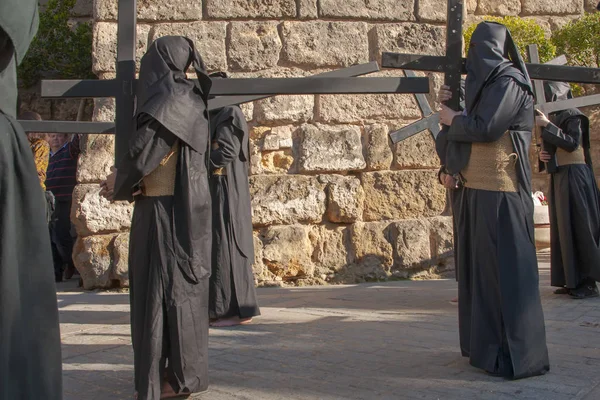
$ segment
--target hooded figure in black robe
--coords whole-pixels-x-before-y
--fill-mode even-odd
[[[251,205],[248,177],[249,147],[249,132],[243,112],[238,106],[227,106],[210,112],[210,117],[212,148],[210,158],[210,181],[213,209],[213,240],[212,269],[210,284],[209,314],[214,326],[226,326],[249,322],[252,317],[260,315],[257,299],[252,268],[254,257]],[[218,77],[226,77],[225,73],[218,73]]]
[[[129,151],[118,166],[112,199],[135,201],[130,237],[129,266],[132,338],[134,353],[135,387],[139,400],[158,400],[162,392],[193,393],[205,391],[208,385],[208,282],[210,273],[211,231],[211,205],[208,181],[209,133],[207,99],[211,84],[204,65],[191,39],[169,36],[157,39],[142,58],[138,84],[136,117],[137,131],[131,136]],[[199,83],[186,78],[186,72],[193,63]]]
[[[0,294],[0,400],[62,399],[62,375],[60,338],[56,290],[53,278],[53,263],[45,211],[45,198],[40,183],[27,136],[16,120],[17,94],[17,82],[16,67],[22,60],[38,28],[37,0],[1,0],[0,5]]]
[[[458,225],[459,327],[462,355],[470,358],[470,364],[491,374],[513,379],[543,374],[550,370],[545,335],[544,319],[539,293],[539,279],[533,229],[533,204],[531,196],[531,171],[528,155],[534,121],[533,92],[526,68],[506,27],[498,23],[484,22],[477,27],[472,36],[467,59],[466,96],[466,116],[442,106],[440,120],[450,126],[447,135],[449,150],[445,166],[451,174],[459,174],[464,187],[461,198]]]
[[[561,287],[554,293],[561,294],[570,294],[573,298],[599,297],[596,282],[600,280],[600,206],[597,186],[593,171],[590,150],[589,119],[577,109],[569,109],[550,114],[550,121],[543,117],[537,119],[538,124],[543,127],[541,135],[545,151],[551,159],[547,164],[540,162],[540,171],[547,170],[551,175],[550,192],[548,196],[551,228],[551,285]],[[572,98],[569,84],[562,82],[545,82],[546,101],[550,102]]]

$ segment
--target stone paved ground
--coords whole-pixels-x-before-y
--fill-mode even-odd
[[[210,333],[210,393],[195,397],[202,400],[247,399],[491,399],[600,400],[600,299],[577,301],[553,295],[548,283],[548,258],[540,257],[541,284],[551,362],[551,373],[545,376],[513,382],[487,376],[472,368],[458,353],[457,308],[448,301],[456,295],[456,284],[452,279],[446,280],[282,289],[259,289],[259,295],[263,315],[255,324],[235,329],[212,329]],[[59,300],[63,346],[65,400],[130,399],[132,390],[132,354],[129,335],[127,294],[82,292],[74,289],[72,283],[60,285]]]

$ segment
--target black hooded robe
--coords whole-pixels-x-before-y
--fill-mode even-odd
[[[211,113],[211,137],[216,146],[212,149],[210,159],[212,171],[223,170],[225,174],[212,174],[210,180],[213,209],[213,240],[212,271],[210,281],[209,315],[211,319],[220,319],[232,317],[248,318],[260,315],[257,299],[252,268],[254,257],[251,204],[248,177],[249,145],[248,129],[243,113],[238,106],[228,106]]]
[[[0,3],[0,294],[0,400],[62,399],[62,378],[60,338],[56,290],[53,278],[52,256],[45,212],[45,199],[40,184],[27,136],[16,120],[17,91],[16,66],[23,58],[38,27],[37,1],[28,0],[22,1],[4,0]]]
[[[472,143],[498,141],[508,130],[516,158],[515,166],[518,185],[517,192],[491,191],[465,187],[462,194],[458,232],[459,303],[459,330],[462,355],[470,358],[470,364],[495,375],[516,379],[543,374],[550,369],[545,334],[544,317],[539,294],[539,278],[533,228],[533,203],[531,197],[531,171],[528,155],[534,121],[532,88],[522,61],[506,28],[499,24],[485,22],[479,25],[473,35],[467,61],[466,107],[468,115],[455,117],[447,135],[448,140],[457,144],[450,168],[463,169],[469,161]],[[502,56],[506,47],[514,49],[510,55],[513,62]],[[497,42],[499,48],[492,51],[488,44]]]
[[[142,59],[137,97],[137,130],[131,139],[129,152],[119,164],[115,186],[115,199],[131,201],[144,177],[153,172],[177,144],[178,150],[174,194],[165,196],[136,195],[130,237],[129,266],[132,342],[134,351],[135,389],[138,393],[138,400],[159,400],[162,383],[166,379],[176,393],[195,393],[205,391],[208,386],[208,278],[210,274],[211,208],[207,168],[209,136],[206,106],[210,82],[191,40],[181,37],[163,37],[155,41]],[[183,74],[194,57],[200,85],[196,85]]]
[[[555,171],[551,173],[550,183],[549,206],[551,229],[551,286],[575,289],[586,283],[587,280],[600,281],[600,205],[597,184],[594,176],[589,149],[589,120],[579,110],[569,109],[549,116],[553,122],[543,129],[541,134],[545,147],[555,147],[570,152],[583,148],[586,164],[576,164],[558,165]],[[544,169],[544,164],[540,163],[540,169]]]

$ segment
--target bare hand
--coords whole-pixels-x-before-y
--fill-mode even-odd
[[[438,93],[438,100],[440,103],[444,103],[452,98],[452,92],[450,91],[450,87],[446,85],[442,85],[439,90]]]
[[[440,177],[441,182],[442,182],[444,187],[448,189],[456,189],[457,187],[457,181],[452,176],[448,174],[442,173]]]
[[[548,118],[541,112],[537,112],[536,115],[536,126],[542,127],[546,127],[550,122]]]
[[[541,150],[539,154],[539,157],[540,161],[544,162],[548,162],[551,160],[551,156],[547,151],[543,150]]]
[[[107,200],[112,201],[114,196],[114,189],[117,171],[117,169],[111,166],[111,174],[109,174],[105,180],[100,183],[101,189],[99,194],[107,199]]]
[[[439,114],[440,116],[440,122],[445,125],[450,126],[452,125],[452,120],[453,122],[454,117],[458,116],[462,114],[461,112],[455,111],[446,106],[442,104],[440,110]]]

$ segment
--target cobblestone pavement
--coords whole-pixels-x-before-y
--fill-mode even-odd
[[[457,307],[448,301],[456,296],[456,284],[453,280],[413,281],[341,286],[274,289],[259,289],[262,316],[251,325],[236,328],[210,329],[210,392],[193,398],[202,400],[247,399],[493,399],[600,400],[600,299],[579,301],[551,294],[547,258],[540,257],[541,285],[552,371],[544,376],[512,382],[488,376],[469,366],[467,360],[461,357],[458,349]],[[63,347],[65,400],[132,399],[132,361],[127,294],[83,292],[73,289],[73,281],[59,285],[59,301]]]

